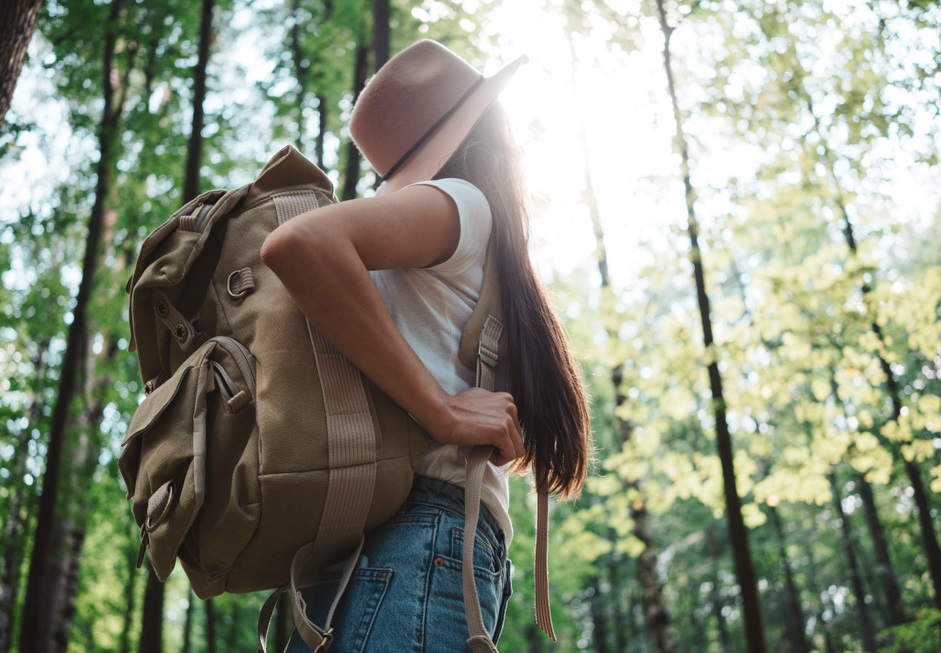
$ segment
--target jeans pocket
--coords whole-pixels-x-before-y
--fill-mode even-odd
[[[333,629],[333,649],[347,653],[359,653],[364,650],[376,621],[380,606],[388,590],[393,573],[391,569],[359,567],[353,571],[348,587],[340,601],[331,625]],[[316,625],[323,627],[331,605],[336,596],[339,580],[339,572],[327,574],[309,590],[304,592],[307,597],[307,616]],[[295,629],[286,653],[304,653],[312,651]]]
[[[502,600],[497,613],[497,617],[492,638],[494,643],[498,642],[503,630],[509,600],[513,593],[512,582],[513,564],[508,558],[505,564],[504,576],[503,578],[504,582]]]

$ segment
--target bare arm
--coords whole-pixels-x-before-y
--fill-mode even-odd
[[[297,216],[268,236],[261,250],[262,260],[276,273],[313,326],[402,407],[415,417],[438,442],[453,444],[490,444],[498,448],[491,460],[500,465],[523,454],[523,450],[515,406],[510,395],[474,389],[452,396],[445,392],[398,331],[369,275],[368,270],[428,266],[448,259],[455,250],[461,233],[456,207],[447,195],[431,186],[413,186],[380,197],[343,202]]]

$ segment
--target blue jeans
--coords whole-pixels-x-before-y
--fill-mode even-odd
[[[462,592],[462,555],[464,504],[464,488],[435,479],[418,476],[406,503],[395,517],[367,537],[363,552],[333,620],[334,635],[330,653],[457,653],[464,651],[468,634]],[[501,632],[508,599],[511,594],[511,564],[508,559],[503,533],[485,506],[481,505],[474,555],[474,571],[484,624],[496,643]],[[310,592],[307,614],[315,624],[322,626],[336,590],[339,571],[328,570]],[[303,653],[311,650],[295,630],[287,649],[288,653]]]

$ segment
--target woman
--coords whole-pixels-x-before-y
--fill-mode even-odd
[[[467,637],[461,586],[460,559],[466,455],[471,445],[493,445],[494,451],[484,478],[481,514],[475,546],[475,575],[485,626],[496,641],[510,591],[506,549],[512,537],[507,476],[510,471],[532,471],[538,486],[566,499],[579,493],[585,476],[591,437],[586,397],[562,332],[528,256],[525,199],[518,156],[497,96],[524,60],[520,59],[486,79],[454,53],[433,41],[420,41],[392,58],[370,82],[355,105],[350,127],[354,142],[384,180],[375,197],[338,203],[294,218],[273,232],[263,245],[262,259],[275,271],[313,325],[428,431],[436,445],[418,463],[414,488],[400,514],[368,538],[360,563],[334,622],[333,651],[460,651]],[[512,394],[474,389],[474,374],[457,359],[460,334],[481,294],[484,257],[491,240],[502,294]],[[314,602],[307,613],[322,622],[328,606]],[[308,650],[295,634],[291,650]]]

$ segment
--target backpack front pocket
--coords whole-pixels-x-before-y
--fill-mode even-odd
[[[230,338],[218,337],[205,342],[177,370],[172,377],[148,395],[132,419],[119,463],[132,503],[132,511],[141,529],[141,560],[147,546],[155,572],[162,581],[170,575],[178,554],[187,567],[194,567],[206,574],[221,573],[230,566],[251,536],[257,516],[253,513],[260,498],[256,483],[251,482],[253,468],[257,470],[257,438],[254,409],[255,383],[254,359],[244,347]],[[203,561],[201,539],[219,537],[224,534],[223,554]],[[232,502],[246,507],[229,515],[228,508]],[[227,515],[223,523],[218,523],[218,515]]]

